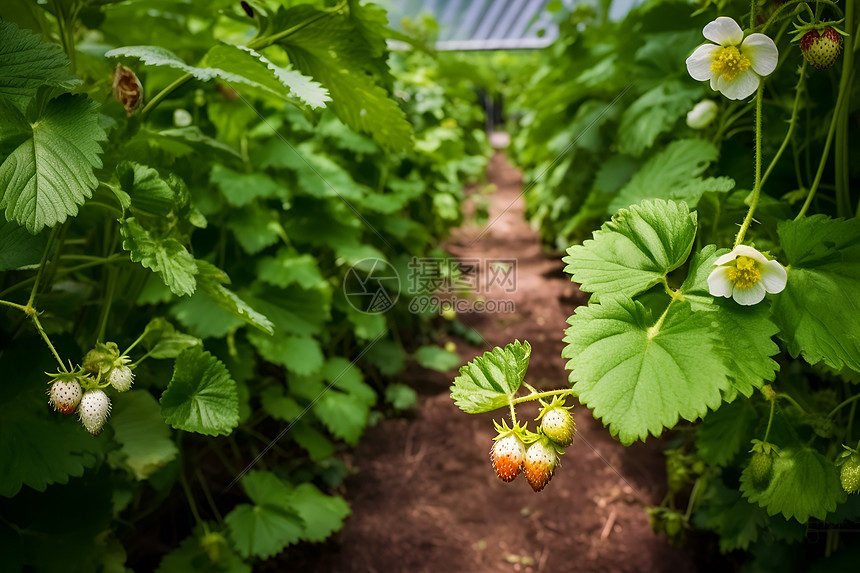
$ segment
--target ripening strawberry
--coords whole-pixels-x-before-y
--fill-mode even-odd
[[[751,457],[750,466],[750,472],[753,484],[760,490],[766,489],[770,483],[772,474],[773,462],[772,456],[768,453],[760,451],[755,451]]]
[[[575,423],[573,417],[566,407],[557,407],[550,409],[543,413],[541,423],[541,428],[544,434],[561,447],[565,448],[571,445],[575,434]]]
[[[101,431],[104,424],[110,413],[111,405],[110,400],[103,390],[97,389],[85,392],[81,400],[78,410],[80,420],[87,431],[94,435],[98,435]]]
[[[73,414],[81,401],[82,393],[80,383],[76,380],[63,381],[58,379],[53,382],[48,391],[49,399],[49,403],[55,410],[65,414]]]
[[[527,480],[534,491],[539,492],[549,483],[559,462],[559,457],[555,446],[548,439],[544,438],[535,442],[528,447],[523,465],[523,469]]]
[[[508,434],[496,440],[490,452],[492,463],[498,477],[505,482],[510,482],[514,480],[520,472],[523,463],[526,455],[526,449],[521,439],[516,434]]]
[[[833,28],[829,26],[820,31],[816,30],[810,30],[803,35],[800,41],[800,48],[805,58],[809,64],[819,69],[825,69],[830,67],[834,63],[840,52],[842,39],[839,33]]]
[[[860,454],[852,453],[844,462],[841,468],[840,474],[841,482],[844,491],[850,494],[855,493],[860,489]]]
[[[124,392],[130,389],[133,383],[134,375],[130,368],[126,365],[122,365],[114,368],[110,373],[109,378],[110,384],[119,392]]]

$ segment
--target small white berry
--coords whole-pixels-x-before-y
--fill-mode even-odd
[[[55,410],[65,414],[72,414],[76,409],[81,401],[82,395],[81,386],[77,380],[64,381],[62,380],[56,380],[51,385],[48,392],[49,398],[49,403]]]
[[[130,389],[133,383],[134,375],[130,368],[128,366],[123,365],[115,368],[110,373],[109,378],[111,385],[119,392],[124,392]]]
[[[78,410],[80,420],[87,431],[94,435],[98,435],[101,431],[104,424],[110,413],[111,405],[110,400],[103,390],[97,389],[85,392],[81,400]]]

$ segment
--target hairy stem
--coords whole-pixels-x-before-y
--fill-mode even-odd
[[[756,96],[755,137],[755,177],[753,189],[748,212],[739,230],[734,243],[734,248],[741,244],[752,221],[760,197],[762,179],[761,174],[761,168],[762,160],[761,156],[762,140],[762,124],[763,82],[759,84]]]

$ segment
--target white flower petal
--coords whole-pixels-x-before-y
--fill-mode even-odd
[[[740,73],[731,81],[725,80],[721,77],[716,78],[717,90],[721,92],[727,98],[733,100],[742,100],[753,94],[759,86],[760,80],[759,76],[749,69]]]
[[[706,25],[703,30],[703,34],[706,38],[723,46],[736,45],[740,44],[743,38],[743,32],[737,22],[731,18],[727,17],[719,17]]]
[[[767,261],[761,270],[761,278],[760,282],[765,286],[767,292],[774,294],[781,292],[785,288],[787,280],[787,273],[785,268],[777,261]]]
[[[770,261],[760,252],[754,248],[747,245],[739,245],[733,249],[732,253],[736,256],[743,256],[751,258],[755,260],[760,263],[765,264]]]
[[[776,67],[778,60],[778,50],[772,39],[762,34],[756,33],[750,35],[744,39],[740,49],[741,54],[749,58],[753,70],[760,76],[766,76],[773,72]]]
[[[745,289],[734,288],[732,296],[737,303],[745,306],[756,305],[764,299],[766,292],[764,284],[760,281],[749,288]]]
[[[730,267],[719,267],[710,273],[707,280],[708,284],[709,292],[712,296],[731,298],[734,286],[729,277]]]
[[[702,81],[708,80],[712,77],[711,66],[715,53],[722,48],[714,44],[703,44],[696,49],[691,56],[687,57],[686,64],[689,73],[695,80]]]

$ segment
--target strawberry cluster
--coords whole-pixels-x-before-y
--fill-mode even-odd
[[[496,423],[497,435],[490,453],[492,463],[498,477],[505,482],[511,482],[522,472],[535,493],[543,490],[552,478],[559,463],[559,458],[572,443],[575,432],[575,424],[569,408],[564,405],[564,398],[556,398],[549,404],[541,402],[543,407],[535,421],[541,422],[537,432],[533,432],[515,422],[513,428],[509,427],[506,422]]]
[[[111,411],[111,401],[103,389],[111,385],[117,392],[124,392],[130,389],[133,382],[134,375],[128,364],[131,360],[126,356],[121,354],[116,344],[112,342],[98,344],[84,358],[82,366],[70,372],[61,372],[50,375],[52,379],[48,390],[49,404],[57,411],[67,415],[77,412],[83,427],[93,435],[99,435]]]

